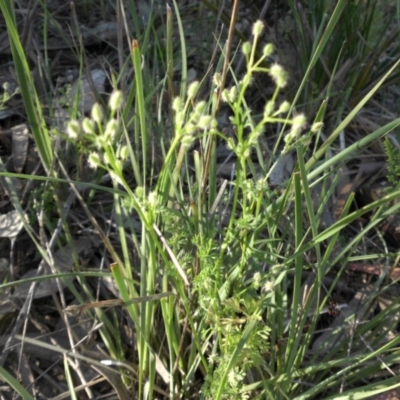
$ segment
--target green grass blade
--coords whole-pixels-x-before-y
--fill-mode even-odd
[[[303,310],[298,308],[303,305],[300,296],[300,291],[302,279],[303,267],[303,254],[299,253],[295,258],[295,270],[292,301],[291,318],[289,329],[289,334],[285,357],[286,371],[292,370],[295,358],[297,354],[301,335],[299,335],[299,331],[301,328],[301,320],[304,320]],[[296,172],[293,176],[294,180],[295,200],[294,199],[295,215],[295,243],[296,249],[300,247],[304,239],[303,228],[303,212],[300,173]]]
[[[387,72],[382,78],[371,90],[357,105],[337,127],[328,138],[324,143],[307,163],[306,166],[308,172],[318,159],[322,157],[339,135],[348,125],[355,117],[358,113],[370,99],[382,85],[385,81],[400,64],[400,60],[398,60]],[[385,125],[387,126],[391,124]]]
[[[143,80],[142,71],[142,57],[139,46],[139,42],[135,39],[132,42],[132,56],[135,74],[136,92],[136,101],[135,108],[138,115],[139,122],[140,126],[140,138],[142,146],[142,184],[145,185],[146,183],[147,160],[148,132],[147,126],[145,105],[144,92]]]
[[[248,323],[246,327],[241,339],[238,344],[227,365],[224,373],[220,380],[218,390],[215,399],[220,400],[224,393],[225,387],[229,372],[233,369],[237,362],[241,352],[246,344],[250,336],[258,324],[258,320],[253,320]],[[253,317],[256,318],[256,316]]]
[[[20,395],[22,399],[27,400],[34,400],[34,398],[9,372],[2,367],[0,365],[0,377],[5,381]]]
[[[77,400],[77,396],[76,394],[72,376],[70,370],[68,360],[66,355],[64,353],[64,368],[66,380],[68,386],[69,392],[70,395],[72,400]]]
[[[40,158],[47,173],[50,173],[54,155],[50,135],[46,125],[42,111],[42,106],[38,97],[25,53],[17,31],[14,13],[14,2],[11,0],[0,1],[0,8],[4,16],[6,23],[10,41],[11,50],[20,88],[20,92],[25,106],[25,109],[35,142],[37,146]]]
[[[320,58],[323,51],[329,41],[333,31],[336,26],[345,7],[348,0],[339,0],[336,5],[334,10],[323,33],[321,38],[312,55],[310,60],[306,71],[300,84],[299,88],[293,101],[293,106],[297,103],[302,91],[309,79],[312,70]]]

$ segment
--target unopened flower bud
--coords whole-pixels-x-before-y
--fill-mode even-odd
[[[180,111],[182,107],[182,101],[180,97],[175,97],[172,104],[172,109],[176,112]]]
[[[265,45],[263,49],[263,54],[265,57],[269,57],[273,52],[274,51],[274,47],[273,44],[269,43]]]
[[[248,42],[244,42],[242,46],[242,50],[243,54],[247,56],[248,55],[250,54],[251,50],[251,44]]]
[[[129,151],[128,147],[129,146],[125,145],[121,148],[120,152],[120,156],[121,160],[125,161],[126,160],[128,159]]]
[[[275,106],[275,102],[271,100],[267,102],[264,109],[264,118],[267,118],[271,116],[274,110]]]
[[[319,132],[323,128],[324,124],[323,122],[315,122],[311,127],[311,132],[315,133]]]
[[[277,115],[287,113],[290,108],[290,103],[288,101],[284,101],[280,106],[276,113]]]

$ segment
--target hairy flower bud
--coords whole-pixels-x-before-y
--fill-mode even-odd
[[[265,57],[269,57],[273,52],[274,51],[274,47],[273,44],[269,43],[265,45],[263,49],[263,54]]]
[[[248,42],[244,42],[242,46],[242,50],[243,54],[247,56],[248,55],[250,54],[251,50],[251,44]]]
[[[188,98],[190,99],[194,98],[194,97],[197,93],[199,86],[199,82],[197,81],[193,81],[189,86],[187,92]]]
[[[280,106],[276,113],[277,115],[287,113],[289,111],[290,107],[290,103],[288,101],[284,101]]]
[[[103,111],[101,106],[99,103],[95,103],[92,108],[91,112],[91,116],[94,121],[98,124],[100,124],[103,119]]]
[[[107,141],[110,138],[114,139],[118,132],[118,123],[116,119],[113,118],[108,121],[106,126],[104,135]]]
[[[95,134],[95,130],[94,121],[86,117],[85,117],[82,123],[82,128],[84,133],[89,135],[90,134]]]
[[[253,36],[257,37],[260,36],[264,28],[264,25],[262,21],[260,20],[258,20],[254,23],[252,31],[253,35]]]
[[[264,118],[267,118],[271,116],[274,110],[275,106],[275,102],[271,100],[267,102],[264,108]]]
[[[172,104],[172,109],[176,112],[180,111],[182,107],[182,101],[180,97],[178,96],[179,97],[175,97]]]
[[[121,107],[123,102],[123,95],[122,91],[118,90],[114,90],[111,95],[109,99],[109,106],[112,112],[116,112],[116,111],[120,110]]]
[[[282,66],[276,63],[270,67],[270,69],[269,74],[274,81],[278,88],[282,88],[286,86],[288,82],[288,77],[287,73],[283,68]]]
[[[324,125],[324,123],[322,122],[315,122],[311,127],[311,132],[316,133],[322,130],[322,129]]]
[[[89,167],[95,170],[97,169],[100,163],[100,159],[98,154],[94,152],[90,154],[88,160]]]
[[[218,88],[220,87],[222,82],[221,78],[221,74],[219,73],[215,73],[213,77],[213,81],[214,85],[218,87]]]
[[[80,133],[80,126],[79,121],[78,121],[74,119],[68,122],[67,129],[66,131],[69,138],[72,139],[77,139]]]
[[[208,115],[202,115],[199,120],[197,125],[199,128],[204,130],[209,128],[211,125],[213,119],[212,116]]]

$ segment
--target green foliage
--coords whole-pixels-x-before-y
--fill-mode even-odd
[[[385,138],[384,142],[383,142],[388,162],[388,171],[387,178],[391,186],[390,190],[396,190],[400,189],[400,150],[395,146],[391,142],[388,138]]]
[[[7,109],[7,104],[12,98],[18,94],[19,94],[19,89],[17,88],[14,89],[13,92],[11,92],[9,86],[10,86],[8,82],[3,83],[2,92],[0,95],[0,110]]]
[[[158,391],[171,398],[233,399],[268,398],[279,399],[334,398],[340,390],[342,398],[350,398],[357,388],[364,397],[386,390],[375,382],[365,387],[366,381],[386,367],[398,365],[398,338],[387,340],[379,329],[390,319],[398,321],[399,304],[395,302],[382,313],[359,315],[358,310],[349,312],[337,330],[346,340],[327,341],[319,347],[315,346],[321,328],[330,330],[321,317],[348,262],[394,255],[362,254],[364,242],[369,232],[389,215],[399,211],[400,203],[391,202],[400,195],[400,158],[398,150],[386,139],[385,147],[389,163],[389,179],[394,187],[387,196],[359,210],[351,211],[351,195],[339,216],[330,224],[321,223],[323,211],[332,207],[332,199],[340,168],[363,149],[400,125],[400,120],[394,120],[338,152],[332,145],[338,137],[397,67],[395,62],[370,81],[355,70],[348,74],[343,90],[351,92],[344,97],[337,96],[334,73],[343,59],[365,60],[367,44],[356,41],[357,34],[365,35],[368,45],[378,46],[382,41],[378,33],[383,16],[380,12],[378,22],[371,21],[377,2],[310,1],[305,15],[296,2],[289,2],[301,42],[297,58],[303,80],[292,104],[283,98],[292,78],[279,63],[270,62],[274,50],[271,43],[258,50],[264,27],[259,21],[254,25],[251,40],[241,46],[247,69],[240,77],[233,74],[230,87],[225,87],[223,73],[217,68],[208,96],[200,95],[206,80],[188,84],[185,39],[178,6],[174,3],[182,49],[177,52],[173,32],[172,13],[168,10],[163,41],[150,41],[151,22],[140,38],[134,40],[126,65],[134,69],[134,80],[126,91],[117,89],[123,80],[117,77],[107,108],[95,103],[89,118],[71,118],[63,135],[69,147],[98,174],[90,187],[89,203],[95,193],[108,193],[106,208],[114,210],[109,234],[105,234],[82,199],[81,204],[102,240],[108,253],[116,285],[126,306],[125,317],[111,319],[98,309],[86,314],[98,322],[104,352],[121,368],[125,385],[134,385],[137,398],[160,398]],[[76,185],[73,181],[48,179],[46,185],[54,185],[51,192],[44,184],[31,194],[34,207],[41,197],[40,208],[31,207],[32,212],[63,209],[59,198],[52,202],[51,194]],[[255,77],[266,73],[275,86],[271,98],[266,100],[262,115],[253,115],[248,95]],[[232,181],[223,180],[218,173],[217,144],[229,148],[232,165]],[[268,185],[271,173],[290,154],[296,155],[288,177],[282,178],[276,191]],[[373,210],[374,216],[361,231],[348,240],[342,232]],[[219,99],[229,108],[231,133],[221,130],[218,121]],[[130,319],[133,342],[127,352],[121,342],[123,328],[118,323]],[[325,131],[327,104],[334,98],[337,107],[332,129]],[[293,111],[299,99],[305,104],[313,104],[310,113],[315,119],[308,124],[308,116]],[[371,307],[385,288],[376,283],[366,304]],[[181,87],[176,91],[173,75],[177,59],[181,61]],[[360,95],[360,99],[343,120],[342,113],[350,97]],[[92,302],[94,295],[79,275],[78,283]],[[149,66],[164,67],[165,79],[160,83],[161,68],[154,73]],[[136,14],[131,11],[136,29],[143,25]],[[109,177],[110,187],[98,183],[102,175]],[[134,369],[134,380],[125,378],[125,370]],[[22,394],[21,387],[10,377],[6,379]],[[344,49],[343,40],[347,38],[352,41]],[[375,84],[361,95],[371,81]],[[25,58],[18,54],[21,66]],[[322,141],[321,134],[330,135]]]
[[[330,82],[334,82],[330,96],[330,108],[336,110],[335,117],[345,111],[342,107],[345,101],[353,107],[397,60],[400,48],[395,42],[399,29],[396,18],[396,2],[383,2],[379,0],[333,2],[329,0],[309,0],[305,9],[296,1],[288,1],[293,17],[287,17],[277,31],[283,35],[282,58],[292,76],[302,80],[299,90],[296,94],[294,103],[301,109],[313,114],[326,95]],[[385,84],[397,81],[399,72],[395,72]],[[333,17],[337,19],[333,25]]]

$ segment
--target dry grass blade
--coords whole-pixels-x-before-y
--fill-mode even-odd
[[[87,309],[98,308],[106,308],[122,306],[128,306],[132,304],[138,304],[146,302],[159,300],[164,298],[176,295],[172,292],[164,292],[162,293],[147,296],[143,296],[136,298],[131,299],[126,302],[120,299],[114,299],[95,302],[78,305],[71,305],[67,307],[65,311],[67,312],[82,311]]]

